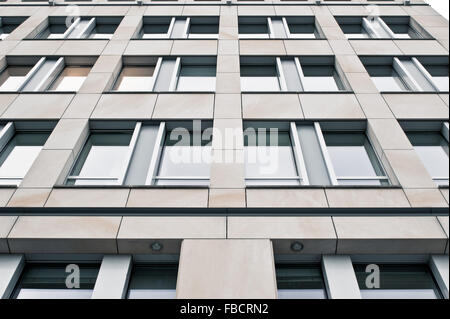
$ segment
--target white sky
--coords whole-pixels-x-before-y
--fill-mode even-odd
[[[449,0],[426,0],[431,6],[448,20],[449,18]]]

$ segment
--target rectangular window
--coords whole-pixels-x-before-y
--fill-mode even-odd
[[[21,92],[33,92],[52,91],[77,92],[82,86],[90,71],[92,66],[97,58],[93,57],[78,59],[72,59],[71,57],[49,58],[28,57],[24,58],[18,57],[13,58],[7,58],[7,65],[0,73],[0,91]]]
[[[261,92],[270,91],[280,91],[279,77],[278,70],[277,70],[275,58],[263,58],[253,59],[245,57],[241,57],[241,67],[240,71],[241,79],[241,87],[242,91],[263,91]]]
[[[367,17],[347,16],[335,17],[342,30],[349,39],[361,39],[365,38],[384,39],[416,39],[431,38],[431,36],[413,19],[407,16],[391,16],[381,17],[377,16]]]
[[[167,123],[163,122],[159,124],[122,122],[116,130],[106,129],[105,124],[92,122],[91,133],[77,159],[65,183],[69,185],[181,185],[204,186],[209,185],[211,156],[211,123],[207,122],[203,123],[197,128],[196,124],[178,123]]]
[[[251,186],[272,185],[283,185],[287,186],[304,185],[389,185],[389,180],[374,149],[365,133],[365,125],[361,123],[350,123],[310,122],[275,123],[262,122],[258,123],[244,123],[245,164],[247,185]]]
[[[0,17],[0,41],[5,39],[21,24],[28,18],[26,17]]]
[[[208,136],[208,138],[204,138],[204,131],[201,136],[198,131],[196,137],[193,132],[183,128],[176,129],[166,132],[163,145],[163,149],[161,154],[157,176],[155,177],[156,185],[198,185],[209,186],[210,175],[211,150],[212,135]]]
[[[117,185],[121,183],[123,172],[127,164],[128,157],[133,131],[123,131],[121,132],[92,132],[77,160],[77,162],[73,169],[68,181],[70,185]]]
[[[276,264],[276,275],[278,290],[278,299],[327,299],[323,277],[320,265],[287,264]]]
[[[49,89],[51,91],[63,91],[75,92],[79,90],[83,84],[89,73],[91,68],[89,67],[66,67],[60,74],[56,79]]]
[[[164,38],[178,39],[197,38],[202,38],[217,39],[219,31],[219,17],[159,17],[147,16],[143,18],[143,25],[142,27],[134,38],[141,39]]]
[[[114,91],[153,91],[160,92],[173,91],[196,92],[211,92],[215,91],[216,83],[216,57],[201,57],[162,58],[146,57],[141,58],[129,57],[124,57],[124,65],[113,87]]]
[[[405,91],[420,92],[436,92],[448,91],[448,59],[443,57],[423,57],[419,58],[389,57],[363,57],[361,59],[365,66],[375,85],[380,92],[401,92]]]
[[[9,123],[0,130],[0,185],[19,185],[36,159],[50,134],[48,131],[26,131],[16,130],[13,123]]]
[[[324,138],[327,148],[334,170],[339,185],[388,185],[387,179],[377,156],[364,132],[324,132]]]
[[[335,64],[334,57],[264,57],[241,57],[240,61],[241,73],[241,89],[245,92],[267,91],[316,92],[334,92],[347,90],[347,86],[338,72]]]
[[[363,299],[442,299],[441,295],[428,266],[423,265],[405,264],[407,265],[384,264],[378,265],[380,270],[379,274],[380,284],[379,288],[371,288],[367,287],[366,281],[371,272],[366,273],[366,265],[354,264],[356,275]]]
[[[3,70],[0,74],[0,91],[15,91],[19,90],[27,75],[33,67],[31,66],[9,66]]]
[[[264,128],[262,127],[250,127],[246,129],[244,138],[245,154],[246,181],[247,185],[302,185],[302,179],[299,175],[296,162],[291,135],[289,130]]]
[[[80,271],[80,288],[68,288],[66,284],[66,279],[70,272],[66,272],[67,264],[46,264],[28,263],[25,267],[20,280],[13,295],[13,299],[90,299],[95,285],[99,270],[99,265],[83,264],[78,264]]]
[[[176,299],[176,288],[178,269],[177,265],[166,265],[162,264],[160,265],[137,265],[133,266],[132,274],[131,274],[127,299]]]
[[[240,38],[269,38],[278,39],[295,38],[300,39],[302,38],[307,39],[322,38],[321,33],[316,25],[314,16],[284,17],[254,17],[251,16],[247,17],[239,17],[238,24]]]
[[[422,130],[415,130],[417,127],[407,131],[407,135],[417,154],[422,161],[427,170],[435,182],[439,185],[448,186],[449,184],[449,158],[448,123],[444,123],[441,130],[436,130],[431,127],[428,130],[426,126],[422,126]]]
[[[52,17],[54,16],[48,18],[46,27],[33,38],[37,39],[111,39],[123,17]]]

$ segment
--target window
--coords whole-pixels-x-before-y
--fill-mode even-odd
[[[402,123],[407,135],[417,154],[422,161],[427,170],[435,182],[439,185],[448,186],[449,182],[449,123],[417,123]]]
[[[44,131],[25,129],[22,130],[22,125],[11,122],[2,127],[0,125],[0,185],[19,185],[36,159],[49,136],[50,132],[46,130]]]
[[[128,299],[175,299],[176,295],[176,288],[178,268],[176,265],[167,265],[134,265],[130,279],[128,295]]]
[[[365,133],[365,123],[328,122],[318,123],[303,122],[279,123],[255,123],[249,122],[244,124],[245,130],[246,179],[249,186],[273,185],[322,185],[389,185],[389,179],[386,175],[377,155]]]
[[[321,269],[319,265],[286,264],[276,264],[276,274],[278,290],[278,299],[327,299],[323,277]]]
[[[181,127],[179,128],[174,128],[166,132],[162,143],[163,147],[156,176],[154,177],[156,185],[200,185],[209,186],[210,175],[211,149],[212,135],[210,129],[206,130],[193,132],[190,128]]]
[[[106,129],[102,123],[92,123],[91,133],[77,159],[65,184],[70,185],[181,185],[204,186],[209,185],[210,173],[212,129],[209,122],[201,123],[198,128],[195,120],[193,124],[181,123],[164,123],[157,124],[135,123],[121,123],[116,130]]]
[[[113,87],[114,91],[154,91],[158,92],[173,91],[198,92],[211,92],[215,91],[216,81],[216,57],[204,57],[160,58],[146,57],[142,58],[124,57],[124,65]]]
[[[380,92],[405,92],[409,91],[416,92],[439,92],[448,91],[448,77],[449,71],[447,58],[441,57],[400,58],[396,57],[392,58],[388,57],[383,58],[365,57],[360,59],[362,60],[375,85]]]
[[[331,160],[336,178],[339,185],[386,185],[388,179],[385,175],[380,163],[369,141],[364,132],[324,132],[324,138],[329,156]]]
[[[9,66],[3,70],[0,74],[0,91],[17,91],[19,90],[27,75],[33,67],[31,66]]]
[[[241,65],[241,91],[287,91],[298,92],[302,91],[317,92],[328,92],[345,91],[347,86],[342,77],[337,71],[335,65],[334,57],[272,57],[241,57],[240,61]]]
[[[151,17],[147,16],[143,18],[143,26],[139,31],[135,38],[140,39],[166,38],[177,39],[188,39],[186,38],[195,39],[208,38],[217,39],[219,31],[219,17]]]
[[[356,275],[363,299],[440,299],[442,298],[438,288],[428,267],[424,265],[406,264],[407,265],[384,264],[378,265],[380,270],[380,288],[376,288],[368,289],[366,283],[366,279],[370,272],[366,274],[366,265],[354,264]]]
[[[363,17],[344,16],[346,17],[336,17],[336,19],[347,38],[352,39],[372,38],[385,39],[393,38],[398,39],[413,39],[432,38],[416,21],[407,16]]]
[[[21,24],[28,18],[24,17],[0,17],[0,41],[5,39]]]
[[[77,161],[72,173],[73,177],[69,177],[70,184],[79,185],[88,185],[100,183],[103,185],[117,185],[123,180],[122,173],[127,163],[127,157],[130,151],[130,146],[132,135],[132,131],[124,131],[122,132],[95,132],[90,135]]]
[[[0,91],[8,91],[15,92],[19,91],[26,92],[57,91],[76,92],[81,88],[91,69],[91,67],[95,62],[96,58],[90,58],[74,59],[70,57],[52,58],[41,58],[27,57],[25,58],[10,58],[11,62],[0,73]]]
[[[99,265],[83,264],[78,264],[80,271],[80,288],[68,288],[66,285],[66,279],[70,272],[66,272],[66,264],[43,264],[31,263],[26,265],[20,280],[13,295],[13,299],[90,299],[95,285],[99,270]]]
[[[300,38],[309,39],[322,38],[323,36],[316,25],[314,16],[303,16],[299,17],[239,17],[239,38],[277,38],[281,39],[290,38]]]
[[[83,17],[79,18],[67,17],[49,17],[47,24],[44,30],[38,33],[35,39],[111,39],[122,19],[121,17],[108,17]]]
[[[244,138],[245,154],[246,181],[247,185],[298,185],[302,184],[302,179],[299,175],[296,162],[291,135],[288,127],[284,128],[247,127]]]

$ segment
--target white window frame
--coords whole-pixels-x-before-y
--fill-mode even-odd
[[[14,92],[44,92],[49,90],[52,85],[58,78],[62,73],[67,66],[66,63],[65,58],[63,57],[58,58],[53,66],[44,74],[38,74],[42,77],[38,83],[31,89],[27,89],[26,87],[42,69],[46,62],[54,59],[42,57],[38,61],[31,69],[28,73],[23,79],[22,82]]]
[[[206,181],[210,181],[210,176],[158,176],[158,172],[161,161],[167,130],[166,122],[160,122],[159,127],[151,157],[150,163],[148,168],[146,180],[144,186],[156,185],[157,180],[176,180],[195,181],[199,180]],[[125,162],[120,174],[121,175],[108,177],[90,176],[83,176],[71,175],[67,176],[65,184],[66,184],[70,181],[86,180],[93,181],[114,181],[116,186],[123,186],[131,163],[134,152],[135,152],[141,129],[144,124],[141,122],[136,122],[128,148]],[[73,164],[71,171],[78,162],[82,150],[81,150]],[[93,186],[100,186],[105,184],[97,184]],[[112,134],[115,130],[110,130]],[[81,185],[73,185],[76,187]],[[158,124],[152,124],[156,126]],[[90,135],[88,135],[87,140]]]
[[[116,176],[106,177],[93,176],[89,176],[69,175],[66,179],[66,183],[69,181],[74,181],[76,184],[76,181],[88,180],[89,181],[114,181],[117,183],[114,185],[123,185],[123,184],[131,162],[131,159],[135,150],[141,127],[142,127],[142,122],[136,122],[133,131],[129,146],[128,147],[126,159],[122,168],[120,175]],[[73,168],[77,163],[82,150],[81,150],[73,164],[71,170],[72,172]],[[109,132],[114,133],[114,129]],[[86,138],[89,139],[90,135]]]
[[[295,176],[288,177],[272,176],[268,177],[260,176],[246,176],[245,178],[246,182],[253,181],[298,181],[300,185],[309,185],[309,180],[304,160],[303,153],[297,131],[297,127],[295,122],[290,122],[288,131],[283,130],[283,132],[288,132],[290,136],[291,142],[291,148],[293,153],[294,161],[296,167],[297,175]]]
[[[374,17],[372,22],[370,21],[368,17],[363,17],[362,20],[362,26],[369,36],[369,38],[376,39],[402,39],[402,37],[397,37],[396,35],[383,19],[382,17],[376,16],[378,17]],[[388,36],[385,36],[379,33],[372,25],[373,22],[377,23],[382,30],[387,33]],[[420,35],[420,32],[415,29],[409,23],[409,27],[411,28]]]
[[[385,181],[390,184],[390,180],[389,176],[385,175],[381,176],[337,176],[330,156],[328,150],[327,146],[323,137],[323,133],[320,122],[315,122],[314,124],[316,132],[322,152],[322,153],[332,185],[336,186],[340,186],[339,181],[351,180],[368,181],[368,180]],[[366,132],[361,130],[351,130],[350,132],[363,132],[366,136],[370,143],[378,162],[382,168],[386,175],[386,170],[383,166],[379,156],[374,147],[372,142],[370,138]],[[339,132],[339,130],[331,130],[331,132]]]
[[[191,37],[190,33],[191,21],[191,17],[172,17],[170,21],[169,26],[167,33],[163,34],[156,34],[152,36],[144,37],[141,38],[150,39],[156,38],[171,39],[203,39],[207,38],[210,39],[218,39],[219,35],[218,33],[209,35],[209,33],[207,37]],[[173,31],[175,24],[179,19],[185,19],[184,31],[183,32],[181,37],[176,37],[173,35]]]
[[[284,29],[284,31],[286,35],[285,39],[303,39],[310,40],[314,38],[302,37],[301,35],[297,35],[290,32],[288,23],[286,17],[276,17],[277,19],[281,19]],[[283,37],[281,38],[276,36],[274,30],[272,22],[273,17],[267,17],[267,31],[268,29],[267,38],[270,39],[284,39]],[[252,34],[239,34],[239,38],[242,39],[247,39],[260,38],[262,37],[252,36]],[[319,35],[319,38],[321,38],[321,33],[318,29],[317,33],[313,33]],[[315,27],[317,30],[317,24]],[[314,37],[315,40],[318,37]]]
[[[294,91],[288,90],[287,81],[283,70],[281,57],[275,57],[275,67],[276,67],[279,86],[279,89],[274,92],[317,92],[313,90],[305,90],[305,84],[306,78],[303,71],[302,65],[300,61],[299,57],[288,57],[288,59],[293,59],[295,63],[296,68],[296,72],[299,78],[300,82],[300,88]],[[338,75],[344,89],[340,91],[338,83],[335,83],[339,90],[317,91],[318,92],[340,92],[348,90],[348,87],[344,79],[344,75],[339,72],[335,65],[334,67]],[[249,91],[243,90],[243,92],[255,92],[250,90]]]

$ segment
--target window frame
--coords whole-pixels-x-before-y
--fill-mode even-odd
[[[17,134],[23,133],[48,133],[47,141],[50,136],[55,125],[54,123],[50,122],[36,122],[32,123],[18,122],[7,122],[3,126],[0,122],[0,156],[5,149]],[[6,186],[19,186],[25,177],[29,170],[28,170],[23,177],[11,176],[0,176],[0,180],[17,180],[17,183],[5,184]],[[45,143],[41,146],[44,147]]]
[[[2,92],[56,92],[51,88],[55,82],[63,76],[66,67],[71,68],[75,67],[90,68],[80,87],[76,89],[68,91],[57,91],[60,92],[74,93],[79,91],[88,77],[97,58],[98,57],[84,57],[80,59],[72,57],[14,57],[8,58],[7,56],[7,63],[0,71],[0,75],[10,67],[26,67],[31,68],[23,78],[15,90],[6,90]]]
[[[249,39],[289,39],[320,40],[325,38],[321,29],[314,16],[244,16],[239,16],[238,27],[250,25],[266,25],[267,33],[239,33],[238,36],[240,40]],[[313,37],[309,37],[301,36],[302,33],[292,33],[290,26],[294,24],[299,24],[312,25],[314,28]],[[277,35],[273,25],[275,20],[280,21],[284,35],[282,36]],[[288,20],[297,19],[301,22],[305,21],[305,23],[293,23]],[[263,23],[258,23],[259,19]],[[314,21],[309,22],[311,19]]]
[[[142,173],[145,175],[145,182],[137,186],[165,187],[172,185],[158,185],[156,180],[168,180],[195,181],[201,180],[207,181],[209,186],[210,176],[158,176],[164,145],[166,133],[177,124],[185,128],[187,124],[184,122],[169,122],[147,123],[139,121],[137,122],[123,124],[125,128],[121,130],[117,128],[113,129],[110,124],[98,124],[98,127],[92,128],[87,136],[82,148],[80,150],[64,182],[65,185],[70,187],[99,186],[130,186],[125,182],[130,168],[142,128],[147,125],[157,127],[157,132],[154,144],[149,159],[150,159],[147,171]],[[91,134],[95,134],[96,131],[112,133],[117,132],[123,132],[124,130],[133,131],[132,135],[123,166],[119,176],[104,177],[94,176],[85,176],[73,175],[74,169],[78,163],[89,139]],[[102,184],[82,185],[70,184],[69,181],[78,181],[76,180],[99,181],[117,181],[114,185],[107,184]],[[207,128],[212,127],[209,121],[203,121],[207,124],[202,124],[202,132]],[[182,186],[191,186],[187,182],[179,185],[175,184],[173,186],[179,187]],[[203,187],[203,185],[199,185],[193,184],[192,187]]]
[[[277,77],[279,85],[278,89],[270,91],[264,90],[264,92],[314,92],[318,93],[329,92],[335,92],[339,93],[346,92],[350,92],[350,87],[344,73],[341,70],[334,56],[322,56],[316,57],[304,56],[262,57],[240,56],[240,68],[247,65],[258,66],[258,61],[262,61],[259,64],[274,65],[277,73]],[[335,75],[331,76],[337,89],[312,90],[306,89],[304,87],[309,85],[308,78],[311,77],[305,75],[304,69],[308,67],[321,67],[323,66],[328,66],[332,67]],[[243,88],[242,71],[240,76],[241,82],[241,89],[243,93],[262,92],[257,90],[247,90]],[[285,65],[292,71],[288,74],[295,76],[297,81],[286,77]],[[290,84],[295,87],[293,89]]]
[[[441,60],[445,68],[445,57],[440,56],[424,57],[404,57],[400,58],[396,56],[392,57],[377,57],[371,56],[369,57],[360,57],[361,60],[369,74],[373,83],[381,93],[404,92],[425,92],[444,93],[449,91],[441,90],[440,88],[424,65],[432,65],[425,62],[437,63],[431,59],[435,59],[439,64]],[[401,82],[404,87],[398,91],[381,90],[373,79],[375,76],[371,74],[367,68],[380,65],[389,66],[397,73]],[[411,67],[415,69],[413,70],[416,74],[411,73]]]
[[[431,132],[440,133],[445,140],[449,143],[449,121],[428,122],[430,121],[403,121],[399,123],[407,136],[408,132]],[[432,176],[430,175],[433,181],[440,187],[449,187],[449,176]],[[440,185],[439,181],[443,181],[445,183]],[[426,164],[421,161],[425,167]]]

